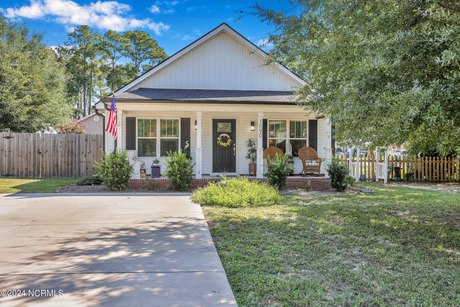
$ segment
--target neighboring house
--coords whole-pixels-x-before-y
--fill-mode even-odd
[[[306,145],[316,149],[320,157],[329,159],[331,152],[331,127],[327,118],[317,116],[296,105],[294,92],[306,83],[285,67],[277,63],[270,62],[267,54],[226,24],[222,24],[120,89],[115,94],[118,113],[118,129],[119,137],[116,144],[119,149],[127,150],[132,158],[145,162],[148,174],[154,157],[163,159],[167,152],[187,148],[193,160],[196,179],[206,175],[233,174],[248,175],[248,160],[244,158],[247,152],[246,142],[250,137],[256,141],[258,149],[257,165],[264,165],[262,150],[268,146],[279,146],[285,153],[296,155],[296,149]],[[106,133],[106,153],[114,150],[114,139]],[[302,168],[301,161],[294,156],[295,174],[301,173]],[[267,169],[257,167],[257,175],[260,179]],[[111,96],[103,101],[110,107]],[[221,147],[230,140],[231,146]],[[321,170],[324,175],[325,162]],[[221,145],[217,144],[220,135]]]
[[[81,127],[85,134],[87,134],[102,135],[104,130],[103,123],[103,118],[95,113],[93,113],[89,115],[78,120],[79,123],[81,123]]]

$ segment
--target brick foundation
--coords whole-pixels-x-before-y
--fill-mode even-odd
[[[286,189],[305,189],[309,186],[311,190],[318,191],[327,191],[331,189],[330,180],[329,178],[321,177],[288,177],[286,181]],[[168,179],[163,177],[162,178],[146,179],[131,179],[129,183],[129,189],[134,190],[142,190],[164,192],[173,190]],[[193,179],[192,184],[192,189],[194,189],[206,186],[210,182],[215,182],[220,180],[220,178],[205,178],[201,179]],[[251,180],[259,180],[253,177],[247,177]],[[266,182],[266,178],[260,179]]]

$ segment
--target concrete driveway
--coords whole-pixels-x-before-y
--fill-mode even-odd
[[[7,305],[19,305],[92,306],[96,305],[123,306],[202,306],[235,304],[235,300],[215,248],[200,207],[189,200],[189,196],[115,195],[85,195],[67,196],[47,194],[43,195],[13,195],[0,197],[0,303]]]

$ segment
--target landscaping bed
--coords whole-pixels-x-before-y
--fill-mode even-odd
[[[258,207],[229,208],[216,206],[203,206],[217,248],[239,305],[451,305],[460,305],[460,212],[460,195],[454,193],[372,184],[373,194],[305,192],[287,192],[283,201],[277,205]]]

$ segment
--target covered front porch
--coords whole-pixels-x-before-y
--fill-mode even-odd
[[[143,163],[148,176],[153,161],[159,159],[162,173],[166,170],[164,158],[167,151],[176,150],[188,151],[194,164],[194,174],[196,179],[226,175],[248,175],[247,143],[248,139],[254,140],[257,148],[257,168],[256,177],[262,179],[267,170],[266,162],[263,158],[263,149],[269,146],[279,146],[284,153],[292,157],[294,175],[299,175],[302,170],[302,164],[296,153],[297,149],[302,146],[309,146],[316,149],[319,157],[323,160],[320,173],[325,176],[325,166],[331,158],[331,127],[327,118],[317,118],[314,113],[308,113],[297,105],[257,104],[194,103],[186,102],[177,103],[159,102],[144,103],[133,101],[117,102],[118,129],[119,137],[116,143],[118,150],[126,150],[133,161]],[[106,133],[106,149],[108,153],[114,149],[115,143],[112,137]],[[217,139],[224,135],[225,145],[229,138],[231,144],[225,147],[220,146]],[[133,178],[138,178],[139,174],[134,174]]]

